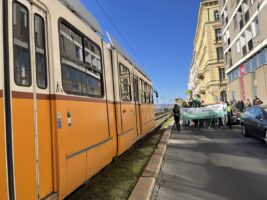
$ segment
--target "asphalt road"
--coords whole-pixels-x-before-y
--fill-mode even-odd
[[[189,129],[178,132],[173,129],[166,153],[152,198],[154,200],[267,200],[267,145],[263,142],[255,138],[243,138],[239,129],[227,130],[201,130]]]

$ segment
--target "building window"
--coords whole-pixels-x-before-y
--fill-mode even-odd
[[[227,53],[226,52],[225,60],[227,65],[232,66],[232,60],[231,47]]]
[[[257,16],[255,20],[254,19],[251,25],[252,33],[253,38],[255,38],[259,33],[259,21]]]
[[[226,31],[226,36],[227,44],[230,45],[231,44],[230,33],[229,29],[227,30]]]
[[[225,79],[225,69],[223,68],[219,68],[219,74],[220,82],[224,81]]]
[[[217,59],[219,60],[223,59],[223,48],[221,47],[219,47],[216,49],[217,53]]]
[[[31,70],[30,53],[29,32],[29,14],[27,8],[22,5],[19,3],[15,2],[13,8],[14,15],[13,18],[13,30],[14,52],[14,80],[17,85],[22,86],[26,86],[26,87],[31,85]]]
[[[257,56],[258,66],[256,67],[260,67],[265,64],[266,64],[266,59],[267,61],[266,56],[266,51],[264,50],[260,52]]]
[[[249,10],[246,11],[244,17],[245,15],[244,19],[245,17],[245,22],[246,24],[249,20],[250,19]]]
[[[218,10],[217,9],[214,13],[214,15],[215,21],[219,21],[220,19],[220,15]]]
[[[242,7],[241,6],[238,8],[237,15],[237,21],[239,25],[240,30],[242,30],[243,26],[244,26],[243,17],[242,11]]]
[[[255,71],[258,65],[257,62],[257,57],[256,56],[252,58],[251,61],[251,67],[253,71]]]
[[[227,95],[226,91],[221,91],[220,96],[221,101],[226,102],[227,102]]]
[[[63,88],[66,93],[71,94],[85,96],[101,97],[103,94],[103,77],[101,63],[101,51],[99,47],[84,36],[73,28],[72,28],[66,23],[61,22],[59,27],[60,31],[61,62],[62,78],[62,82]],[[89,40],[94,50],[92,49],[88,49]],[[92,60],[99,60],[95,61]]]
[[[240,36],[240,41],[242,53],[242,56],[245,56],[247,53],[247,49],[245,35],[244,34]]]
[[[245,73],[247,73],[251,72],[251,64],[250,60],[248,61],[244,64],[245,66]]]
[[[214,30],[216,31],[215,32],[216,42],[220,41],[222,38],[221,29],[219,28]]]

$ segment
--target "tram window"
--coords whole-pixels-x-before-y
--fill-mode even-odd
[[[82,41],[82,36],[81,36],[65,25],[66,24],[61,23],[60,26],[61,44],[62,56],[66,57],[76,62],[83,62],[83,54],[82,50],[83,46]]]
[[[139,98],[138,83],[138,79],[134,76],[132,76],[133,84],[132,82],[133,87],[133,91],[134,95],[133,97],[135,102],[139,102]]]
[[[146,103],[146,99],[145,86],[144,87],[145,83],[142,79],[140,79],[141,85],[141,89],[140,93],[141,97],[141,103]]]
[[[46,57],[46,49],[45,44],[46,46],[45,37],[45,26],[43,18],[40,16],[35,14],[34,18],[35,40],[35,45],[36,65],[36,76],[37,86],[42,89],[46,89],[47,87],[47,69],[46,62],[47,64]]]
[[[153,104],[154,103],[153,94],[153,89],[151,85],[150,88],[150,95],[149,93],[150,97],[150,102],[148,103]]]
[[[86,73],[67,64],[62,64],[62,71],[64,90],[68,93],[73,93],[79,95],[86,95],[88,94],[96,96],[101,96],[101,83],[100,74],[89,74],[93,72],[86,72]]]
[[[30,54],[29,33],[29,14],[27,8],[20,4],[21,3],[14,2],[13,11],[14,15],[13,16],[13,27],[14,55],[14,80],[17,85],[22,86],[30,86],[31,84],[31,75]]]
[[[121,100],[124,101],[130,101],[132,100],[131,93],[131,89],[130,74],[130,70],[126,67],[121,64],[120,65],[120,79],[121,95]]]
[[[99,97],[103,95],[103,91],[102,86],[103,80],[101,58],[101,51],[99,47],[91,41],[83,36],[83,35],[78,33],[78,31],[73,30],[63,23],[60,23],[60,44],[61,52],[62,74],[62,80],[63,88],[66,93],[71,94],[85,96],[90,96]],[[85,55],[85,57],[82,56]]]
[[[91,66],[93,68],[100,71],[102,70],[101,67],[101,55],[100,50],[97,46],[87,39],[84,39],[85,56],[85,62]]]

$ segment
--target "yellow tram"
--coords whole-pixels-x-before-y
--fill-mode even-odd
[[[151,80],[140,70],[114,41],[109,43],[104,41],[97,22],[81,5],[79,1],[69,0],[1,0],[0,5],[0,45],[0,72],[3,74],[0,79],[0,200],[8,200],[63,199],[112,161],[114,157],[121,155],[137,141],[152,130],[155,125],[152,85]]]

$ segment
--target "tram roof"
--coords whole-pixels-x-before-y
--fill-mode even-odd
[[[150,80],[149,76],[144,72],[141,68],[127,52],[120,44],[117,40],[112,37],[107,31],[106,33],[107,35],[109,40],[112,47],[116,50],[127,60],[141,73],[147,78]]]
[[[59,0],[64,4],[79,17],[86,23],[95,31],[99,33],[103,36],[104,35],[101,27],[97,20],[83,5],[80,1],[81,0]]]

